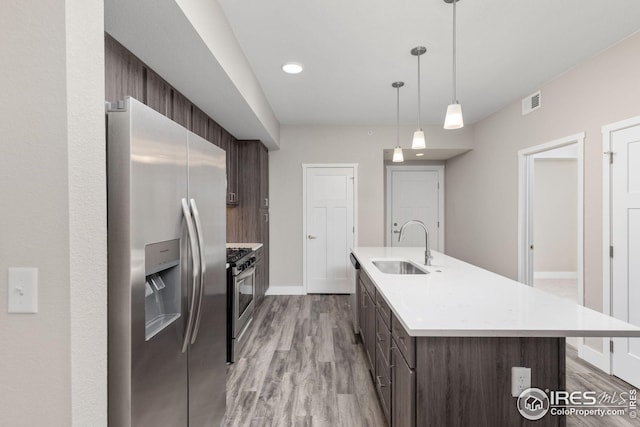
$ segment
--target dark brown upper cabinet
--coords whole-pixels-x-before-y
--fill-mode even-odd
[[[146,103],[145,94],[145,69],[144,64],[129,52],[113,38],[105,34],[105,100],[115,105],[119,101],[124,100],[126,96],[131,96],[141,102]]]
[[[238,154],[239,156],[238,145],[238,141],[230,134],[223,129],[221,133],[220,147],[226,151],[227,157],[227,205],[238,205],[240,198],[238,186],[239,169]]]
[[[219,124],[213,120],[209,118],[207,122],[207,135],[205,139],[211,142],[215,145],[219,147],[221,146],[221,128]]]
[[[147,105],[167,117],[172,117],[172,101],[171,86],[155,72],[147,68],[146,73],[146,91]]]
[[[179,92],[172,88],[172,114],[171,119],[178,123],[185,128],[190,129],[191,127],[191,109],[192,105],[190,101]]]
[[[194,105],[192,105],[191,114],[191,124],[189,128],[191,131],[205,139],[207,138],[208,128],[208,122],[209,118],[204,112]]]

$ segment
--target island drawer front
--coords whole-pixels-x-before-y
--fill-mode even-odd
[[[391,333],[384,321],[382,317],[380,312],[378,311],[376,315],[376,341],[380,348],[386,360],[390,360]]]
[[[396,317],[392,313],[392,335],[396,343],[398,348],[404,357],[410,368],[415,368],[416,341],[415,337],[410,336]]]
[[[376,295],[376,304],[379,312],[388,329],[390,328],[391,322],[391,312],[390,308],[382,296],[378,292]]]
[[[376,363],[375,386],[378,393],[385,418],[387,421],[387,425],[390,425],[391,419],[391,394],[390,369],[389,364],[382,354],[379,346],[377,346]]]
[[[366,289],[369,294],[373,300],[374,301],[376,300],[376,296],[375,298],[376,293],[375,286],[372,281],[366,273],[364,269],[360,269],[360,278],[365,286]]]

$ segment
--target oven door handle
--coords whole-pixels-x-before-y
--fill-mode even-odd
[[[255,273],[255,265],[247,269],[246,269],[236,276],[236,280],[241,280]]]
[[[192,198],[190,201],[190,205],[195,225],[200,256],[200,271],[199,290],[198,301],[196,311],[195,323],[191,337],[191,344],[194,344],[197,338],[201,319],[203,298],[205,290],[205,283],[206,263],[204,251],[204,245],[203,230],[199,214],[195,200]]]
[[[186,326],[182,348],[182,352],[185,353],[188,347],[195,319],[195,313],[198,291],[198,277],[200,270],[200,260],[201,258],[195,232],[191,211],[186,198],[182,198],[182,208],[183,214],[187,228],[187,233],[191,251],[192,271],[192,287],[191,298],[189,302],[187,326]]]

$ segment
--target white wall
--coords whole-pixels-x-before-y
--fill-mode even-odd
[[[535,158],[534,163],[534,243],[535,247],[534,256],[534,272],[576,272],[577,264],[577,159],[553,159]]]
[[[585,297],[587,306],[600,310],[602,305],[602,164],[601,129],[602,125],[640,114],[640,86],[637,79],[640,74],[640,34],[636,34],[552,81],[542,87],[542,108],[526,116],[522,116],[520,99],[474,126],[474,150],[449,161],[446,169],[447,253],[511,278],[517,279],[518,257],[517,237],[518,199],[518,150],[585,131],[585,189],[584,193],[585,223]]]
[[[352,126],[282,126],[281,131],[281,150],[270,152],[270,286],[302,286],[303,281],[302,274],[302,163],[359,163],[358,213],[358,233],[360,246],[384,246],[384,172],[383,149],[394,148],[396,139],[396,126],[379,127]],[[432,126],[424,129],[430,144],[437,148],[471,148],[471,132],[469,128],[456,131],[445,131],[439,126]],[[405,147],[409,147],[414,127],[402,127],[400,139]]]
[[[106,258],[104,132],[103,21],[101,0],[69,0],[65,2],[45,0],[37,2],[0,1],[0,57],[4,58],[0,67],[0,118],[0,195],[3,205],[0,216],[0,426],[106,426]],[[35,314],[6,314],[7,268],[21,266],[39,268],[39,312]]]

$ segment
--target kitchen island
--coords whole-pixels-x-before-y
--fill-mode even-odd
[[[531,386],[546,391],[565,390],[565,336],[640,336],[640,327],[634,326],[437,252],[433,252],[432,266],[424,266],[424,250],[419,248],[357,247],[352,250],[360,265],[361,272],[357,288],[359,329],[384,413],[392,427],[432,425],[443,426],[518,426],[522,425],[565,426],[565,417],[547,414],[537,421],[526,420],[519,412],[511,392],[511,367],[531,368]],[[373,262],[400,260],[409,261],[428,274],[384,274]]]

